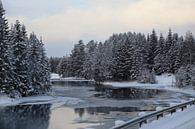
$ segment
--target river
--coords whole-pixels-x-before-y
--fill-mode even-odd
[[[125,121],[137,117],[140,112],[148,112],[155,111],[156,107],[167,107],[174,103],[180,103],[189,99],[191,97],[185,94],[168,91],[151,90],[147,90],[125,89],[115,89],[99,88],[92,86],[71,86],[63,84],[53,85],[53,96],[76,98],[80,100],[79,102],[69,103],[58,102],[58,103],[41,104],[15,105],[17,106],[0,107],[0,129],[83,129],[87,128],[100,129],[107,129],[113,126],[116,120],[123,120]]]

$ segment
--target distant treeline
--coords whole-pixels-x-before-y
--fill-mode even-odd
[[[170,28],[167,35],[165,38],[162,34],[158,37],[154,29],[151,34],[145,35],[141,33],[134,33],[130,32],[126,33],[113,34],[110,38],[103,43],[92,40],[85,45],[81,39],[74,47],[70,55],[62,58],[57,58],[53,57],[50,59],[52,70],[60,74],[64,77],[68,77],[72,76],[77,77],[82,77],[88,79],[94,79],[99,82],[107,80],[120,81],[124,81],[139,80],[143,82],[150,82],[154,83],[154,74],[159,75],[165,73],[177,73],[182,66],[186,66],[191,65],[195,62],[195,42],[194,37],[191,32],[187,32],[185,36],[180,36],[176,33],[172,33]]]

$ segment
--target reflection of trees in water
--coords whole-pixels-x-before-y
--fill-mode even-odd
[[[77,108],[73,111],[76,111],[74,112],[80,116],[78,117],[82,117],[84,115],[85,111],[85,109],[83,108]]]
[[[45,105],[30,105],[10,107],[5,107],[0,109],[0,129],[48,129],[50,116],[50,109],[51,105],[49,104]]]
[[[94,115],[100,113],[108,114],[112,111],[128,112],[132,112],[137,111],[140,109],[136,107],[88,107],[86,108],[76,108],[75,111],[76,114],[79,114],[79,117],[81,117],[86,113],[92,115]]]
[[[164,91],[162,91],[155,89],[146,89],[132,88],[134,87],[130,88],[117,88],[101,86],[97,87],[96,85],[95,90],[99,92],[98,93],[94,95],[97,97],[113,98],[118,99],[136,99],[151,98],[158,94],[162,93]]]

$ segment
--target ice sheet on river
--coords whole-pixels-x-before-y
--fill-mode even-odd
[[[15,99],[8,98],[10,97],[1,96],[0,99],[0,106],[6,106],[23,105],[39,104],[60,103],[61,103],[65,105],[76,105],[76,104],[84,102],[84,101],[78,98],[68,97],[52,96],[37,96],[27,97]]]

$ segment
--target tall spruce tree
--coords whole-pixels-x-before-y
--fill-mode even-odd
[[[30,83],[29,91],[31,91],[31,94],[42,94],[46,92],[50,89],[50,74],[49,63],[47,58],[45,54],[45,52],[42,41],[38,39],[34,33],[33,32],[30,36],[29,41],[29,69],[30,77],[29,75]]]
[[[41,37],[40,41],[40,45],[41,61],[41,67],[40,72],[41,72],[40,76],[42,85],[41,89],[42,93],[44,93],[50,90],[51,89],[50,86],[51,88],[50,75],[50,70],[51,70],[50,68],[49,59],[46,55],[45,49],[44,46],[42,39],[42,37]]]
[[[148,44],[149,48],[149,52],[147,61],[148,65],[149,68],[152,69],[153,69],[154,63],[154,59],[156,55],[155,50],[156,52],[156,47],[158,43],[158,38],[154,29],[153,29],[152,33],[149,38],[148,40],[149,40]]]
[[[165,59],[167,53],[165,51],[165,40],[162,34],[160,34],[160,38],[158,42],[158,45],[157,45],[155,53],[156,53],[156,58],[155,56],[154,61],[155,65],[154,63],[154,69],[156,74],[159,75],[165,72],[166,72],[167,63]]]
[[[18,20],[17,20],[13,27],[11,28],[10,39],[11,44],[12,48],[13,59],[14,71],[17,75],[19,78],[20,82],[18,86],[19,87],[18,89],[22,96],[27,96],[28,94],[29,79],[28,64],[28,44],[27,42],[28,40],[24,24],[23,27]]]
[[[59,57],[50,57],[49,61],[50,65],[51,73],[58,73],[58,67],[61,60],[61,58]]]
[[[82,76],[87,79],[93,79],[94,77],[94,61],[95,63],[94,58],[94,56],[97,45],[97,43],[93,40],[91,41],[87,44],[85,48],[86,48],[85,53],[85,58],[83,66]]]
[[[165,50],[166,55],[164,60],[166,60],[167,66],[166,72],[173,73],[174,69],[173,70],[174,59],[173,48],[174,50],[173,37],[172,32],[170,28],[167,36],[164,52]]]
[[[71,58],[71,66],[72,64],[71,71],[71,75],[77,77],[82,77],[83,68],[85,57],[85,46],[82,40],[80,40],[78,44],[75,45],[73,50],[72,51],[70,58]]]
[[[18,89],[19,80],[17,79],[17,75],[14,73],[13,68],[11,61],[11,46],[9,42],[9,31],[8,24],[7,20],[4,15],[5,15],[5,12],[3,8],[2,2],[0,0],[0,92],[3,93],[10,94]]]
[[[63,57],[60,61],[58,66],[58,70],[57,70],[59,74],[63,77],[71,77],[72,76],[71,73],[71,64],[70,57],[65,57],[67,56]]]
[[[185,36],[185,40],[184,41],[185,45],[185,49],[184,47],[186,55],[185,54],[186,57],[185,63],[186,61],[186,63],[191,65],[191,63],[192,65],[194,61],[195,62],[194,56],[193,56],[195,52],[195,40],[193,34],[191,32],[187,32]]]
[[[183,52],[184,48],[183,50],[184,43],[183,38],[180,37],[180,39],[179,37],[175,45],[174,51],[175,55],[174,66],[173,65],[174,69],[174,73],[177,73],[179,69],[182,65],[183,61],[182,62],[183,58]]]
[[[133,46],[131,42],[128,42],[128,40],[124,40],[124,45],[120,46],[120,48],[118,48],[118,50],[114,56],[114,60],[113,65],[114,66],[112,70],[113,79],[115,80],[122,81],[135,79],[135,75],[134,70],[132,66],[133,66]]]
[[[104,47],[102,43],[100,42],[97,47],[95,51],[95,55],[94,60],[95,61],[94,64],[94,80],[99,83],[104,81],[106,79],[105,72],[105,66],[103,60],[105,58],[104,55]]]

